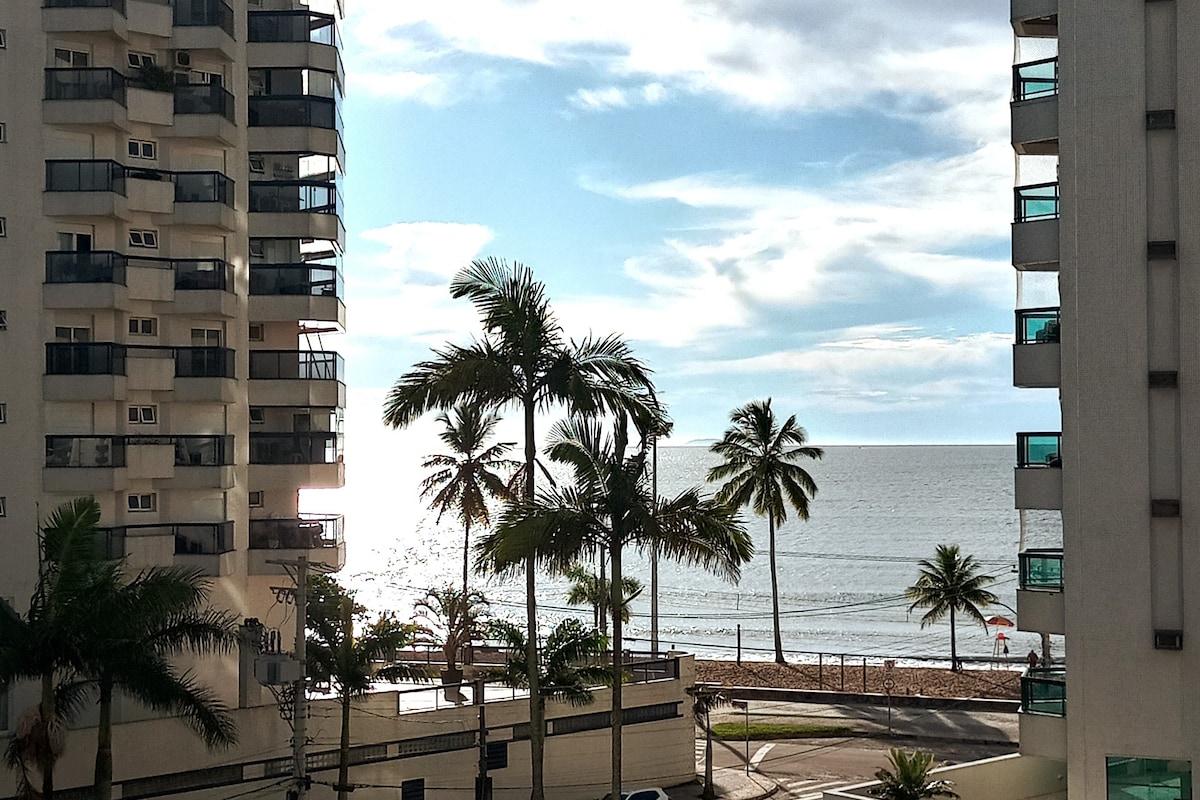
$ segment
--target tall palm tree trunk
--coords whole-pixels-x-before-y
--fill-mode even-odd
[[[341,699],[341,729],[339,751],[339,761],[337,795],[339,800],[347,800],[349,780],[350,725],[351,698],[348,691],[343,691]]]
[[[612,761],[611,796],[614,800],[621,797],[622,773],[623,674],[622,653],[623,621],[621,611],[621,577],[622,569],[620,540],[615,536],[609,547],[612,567],[612,576],[610,592],[610,603],[613,631],[611,660],[612,667],[611,756]]]
[[[783,652],[780,619],[778,583],[776,560],[776,528],[774,514],[768,513],[769,533],[769,564],[770,570],[774,633],[775,662],[779,664],[786,663]]]
[[[97,746],[94,771],[94,790],[96,800],[112,800],[112,773],[113,769],[112,756],[112,713],[114,686],[112,676],[102,675],[99,681],[99,716],[97,734]]]
[[[704,785],[701,796],[703,800],[715,800],[716,796],[715,788],[713,784],[712,739],[711,727],[709,710],[706,708],[704,712],[705,748],[705,776]]]
[[[465,598],[468,592],[469,568],[470,535],[471,521],[469,516],[464,518],[464,547],[463,570],[463,593]]]
[[[955,611],[954,606],[951,604],[950,613],[950,635],[951,639],[952,671],[957,671],[960,667],[959,661],[957,656],[956,643],[956,634]]]
[[[598,558],[598,573],[599,577],[597,594],[599,607],[598,608],[597,615],[599,622],[598,626],[603,634],[607,635],[608,631],[608,608],[611,598],[605,594],[604,587],[606,580],[606,561],[604,553],[602,549]],[[613,608],[618,608],[614,604]]]
[[[40,710],[45,731],[46,740],[45,763],[41,764],[42,774],[42,792],[40,800],[52,800],[54,795],[54,771],[58,754],[55,748],[53,727],[57,713],[54,686],[54,674],[52,670],[42,674],[42,685]]]
[[[531,555],[526,559],[527,673],[529,689],[531,768],[531,800],[544,800],[545,707],[540,688],[536,591],[535,557]],[[535,432],[534,399],[530,397],[524,400],[525,466],[525,479],[524,494],[526,500],[532,502],[535,494],[534,488],[536,449]]]

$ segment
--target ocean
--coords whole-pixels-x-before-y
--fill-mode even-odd
[[[792,660],[816,661],[819,655],[948,659],[949,625],[944,622],[922,630],[919,610],[910,613],[902,592],[917,579],[919,559],[932,557],[937,544],[955,544],[980,562],[1001,602],[984,612],[1014,619],[1021,520],[1013,505],[1013,446],[840,446],[826,448],[824,459],[805,464],[819,487],[807,522],[792,515],[776,534],[784,649]],[[740,626],[743,658],[754,660],[773,658],[767,522],[746,509],[743,513],[759,551],[735,585],[693,568],[660,561],[659,620],[660,647],[690,650],[704,657],[735,657]],[[340,577],[368,607],[405,612],[424,587],[461,580],[462,532],[448,517],[437,525],[431,512],[393,542],[360,545],[350,529],[351,560]],[[659,493],[671,496],[688,487],[701,486],[716,458],[704,445],[659,449]],[[1037,635],[968,623],[960,617],[958,629],[959,655],[985,657],[998,653],[996,633],[1005,633],[1014,661],[1039,644]],[[644,558],[628,551],[626,572],[644,582],[627,631],[631,649],[648,649],[650,633],[649,568]],[[477,578],[498,615],[523,619],[524,579],[504,580]],[[566,582],[543,576],[538,598],[546,623],[569,615],[590,619],[591,609],[566,606]],[[1026,547],[1056,546],[1059,530],[1055,514],[1026,517]]]

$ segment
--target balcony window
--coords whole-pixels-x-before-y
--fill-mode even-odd
[[[181,27],[219,27],[232,37],[234,36],[234,13],[231,7],[222,0],[173,0],[174,12],[173,25]]]
[[[220,259],[183,259],[170,262],[175,272],[175,290],[210,290],[233,291],[232,265]]]
[[[1059,184],[1055,182],[1018,187],[1014,188],[1015,204],[1015,221],[1019,223],[1045,219],[1054,219],[1060,217],[1059,192]]]
[[[46,375],[126,375],[126,346],[109,343],[48,343],[46,347]]]
[[[1107,800],[1175,800],[1192,797],[1191,761],[1181,759],[1162,759],[1115,757],[1106,757],[1107,785]]]
[[[334,99],[326,97],[312,97],[300,96],[292,97],[259,95],[249,97],[249,126],[254,127],[305,127],[336,130],[340,133],[343,129],[340,110]]]
[[[251,182],[250,187],[250,211],[264,213],[310,213],[337,214],[339,210],[339,191],[336,183],[315,181],[274,181],[272,182]]]
[[[339,380],[344,373],[344,360],[336,352],[324,351],[298,351],[250,350],[249,378],[255,380]]]
[[[1054,95],[1058,93],[1058,58],[1053,58],[1019,64],[1013,67],[1013,101],[1021,101],[1041,97]]]
[[[1066,716],[1066,670],[1061,668],[1048,668],[1046,669],[1029,669],[1021,679],[1021,709],[1022,713],[1062,717]]]
[[[43,8],[111,8],[115,10],[123,16],[126,14],[126,5],[125,0],[43,0]]]
[[[113,468],[126,466],[125,443],[123,437],[94,437],[46,436],[45,441],[45,466],[49,468]]]
[[[1018,466],[1022,468],[1039,468],[1044,467],[1061,468],[1061,432],[1039,432],[1037,433],[1017,433]]]
[[[124,106],[126,102],[126,78],[114,69],[108,68],[54,68],[45,70],[45,100],[113,100]]]
[[[278,295],[301,295],[325,297],[342,297],[341,276],[336,266],[299,264],[271,265],[260,265],[252,264],[250,270],[250,294],[271,296]]]
[[[183,203],[202,202],[218,202],[233,207],[234,185],[232,180],[218,172],[178,172],[174,174],[175,190],[175,202]]]
[[[45,254],[46,262],[45,282],[49,284],[78,283],[104,283],[126,285],[126,260],[123,255],[108,251],[50,251]]]
[[[49,160],[45,162],[46,174],[46,190],[52,192],[114,192],[121,195],[125,195],[125,168],[117,162],[108,160]]]
[[[232,436],[220,435],[218,436],[184,436],[170,437],[175,447],[175,466],[226,466],[232,464]]]
[[[251,12],[248,16],[248,42],[305,42],[335,46],[339,46],[339,39],[333,15],[303,11],[265,11]]]
[[[1059,343],[1060,339],[1060,309],[1056,307],[1021,309],[1016,311],[1016,318],[1017,344]]]
[[[178,115],[219,114],[231,122],[235,121],[235,97],[220,85],[215,83],[198,83],[196,84],[182,84],[174,86],[174,113]]]
[[[1061,549],[1033,549],[1024,551],[1019,554],[1019,584],[1022,589],[1063,590],[1063,553]]]
[[[249,548],[263,550],[294,549],[298,550],[317,549],[329,549],[338,547],[343,539],[343,516],[333,517],[307,517],[296,519],[251,519],[249,525]]]
[[[340,440],[338,434],[329,432],[308,432],[304,433],[250,433],[250,463],[271,465],[292,464],[334,464],[341,460]]]
[[[173,349],[176,368],[176,378],[235,378],[235,350],[217,347],[181,347]]]

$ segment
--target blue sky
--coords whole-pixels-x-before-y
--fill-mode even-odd
[[[1014,442],[1014,431],[1057,428],[1056,393],[1010,387],[1015,276],[1007,258],[1013,162],[1007,131],[1013,45],[1005,7],[991,0],[691,0],[611,0],[605,3],[523,0],[349,0],[345,25],[348,251],[345,260],[349,334],[330,344],[347,355],[351,401],[347,413],[349,480],[355,481],[355,452],[377,444],[423,456],[430,439],[397,440],[378,425],[380,399],[393,380],[443,342],[466,343],[479,330],[471,306],[448,297],[449,278],[470,260],[491,255],[526,262],[546,285],[557,317],[572,336],[621,332],[651,367],[676,424],[675,443],[719,436],[733,407],[769,395],[780,413],[795,413],[816,444]]]

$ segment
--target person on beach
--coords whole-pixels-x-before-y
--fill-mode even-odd
[[[1039,657],[1035,649],[1031,649],[1027,656],[1027,660],[1030,669],[1034,669],[1038,667]]]

